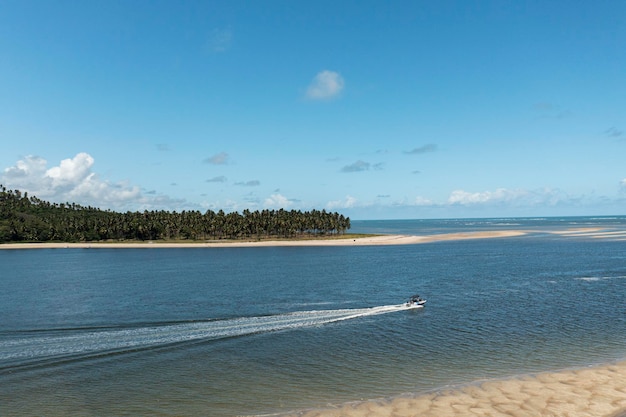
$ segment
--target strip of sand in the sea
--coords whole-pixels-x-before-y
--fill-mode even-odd
[[[376,400],[346,404],[332,408],[299,412],[289,415],[301,417],[461,417],[469,416],[514,417],[620,417],[626,416],[626,361],[618,363],[566,371],[528,375],[510,379],[489,381],[417,396],[405,396],[384,400]]]
[[[386,245],[399,245],[425,243],[438,241],[495,238],[521,236],[527,232],[519,230],[509,230],[505,231],[493,231],[439,234],[423,236],[401,235],[385,235],[347,239],[336,238],[332,239],[300,240],[238,241],[216,241],[180,243],[162,242],[106,242],[56,243],[22,243],[0,244],[0,249],[39,249],[62,248],[189,248],[212,247],[257,247],[280,246],[363,246]]]

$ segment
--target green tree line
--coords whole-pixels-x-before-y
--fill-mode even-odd
[[[36,242],[57,241],[68,242],[122,240],[152,241],[157,240],[204,240],[237,239],[294,238],[312,236],[342,234],[350,228],[350,219],[338,213],[314,210],[304,212],[297,210],[245,210],[241,213],[208,210],[204,213],[194,210],[178,212],[160,211],[127,212],[123,213],[70,203],[51,203],[17,190],[8,190],[0,183],[0,243],[17,242]]]

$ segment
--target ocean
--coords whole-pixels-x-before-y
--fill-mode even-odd
[[[411,245],[229,248],[67,249],[0,250],[0,415],[18,416],[137,416],[231,416],[278,415],[360,401],[432,392],[475,382],[614,362],[626,359],[626,216],[562,218],[353,221],[351,232],[419,235],[500,230],[527,230],[528,234],[519,237],[446,241]],[[395,307],[416,292],[428,300],[425,309],[406,311]]]

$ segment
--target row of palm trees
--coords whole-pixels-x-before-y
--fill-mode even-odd
[[[0,242],[39,241],[62,241],[67,242],[117,240],[197,240],[295,238],[309,236],[342,234],[350,228],[350,219],[338,213],[315,210],[308,211],[290,210],[245,210],[241,213],[208,210],[204,213],[194,210],[178,212],[160,211],[127,212],[122,213],[90,207],[84,207],[74,203],[50,203],[16,190],[8,190],[0,184]]]

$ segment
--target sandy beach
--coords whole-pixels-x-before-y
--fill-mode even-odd
[[[452,233],[446,233],[427,235],[403,235],[395,234],[348,238],[335,237],[326,239],[278,240],[246,241],[222,240],[179,242],[156,241],[136,242],[91,242],[69,243],[58,242],[52,243],[8,243],[0,244],[0,249],[33,249],[96,248],[192,248],[259,247],[328,246],[367,246],[390,245],[406,245],[437,242],[442,241],[501,238],[522,236],[532,233],[544,233],[558,235],[565,237],[622,240],[626,240],[626,231],[608,231],[602,228],[572,228],[565,230],[535,230],[531,232],[524,230],[504,230]]]
[[[526,232],[519,230],[509,230],[507,231],[496,231],[442,234],[422,236],[406,235],[384,235],[351,239],[347,238],[304,240],[278,240],[256,241],[201,241],[185,243],[178,242],[174,243],[168,242],[92,242],[70,243],[22,243],[0,244],[0,249],[42,249],[85,248],[162,248],[239,247],[303,246],[362,246],[415,244],[449,240],[459,240],[492,238],[511,237],[524,235]]]
[[[468,385],[457,389],[445,390],[424,395],[398,397],[393,399],[352,403],[328,409],[306,411],[290,415],[301,417],[459,417],[467,416],[516,417],[621,417],[626,415],[626,362],[551,373],[544,373],[505,380],[490,381]]]

